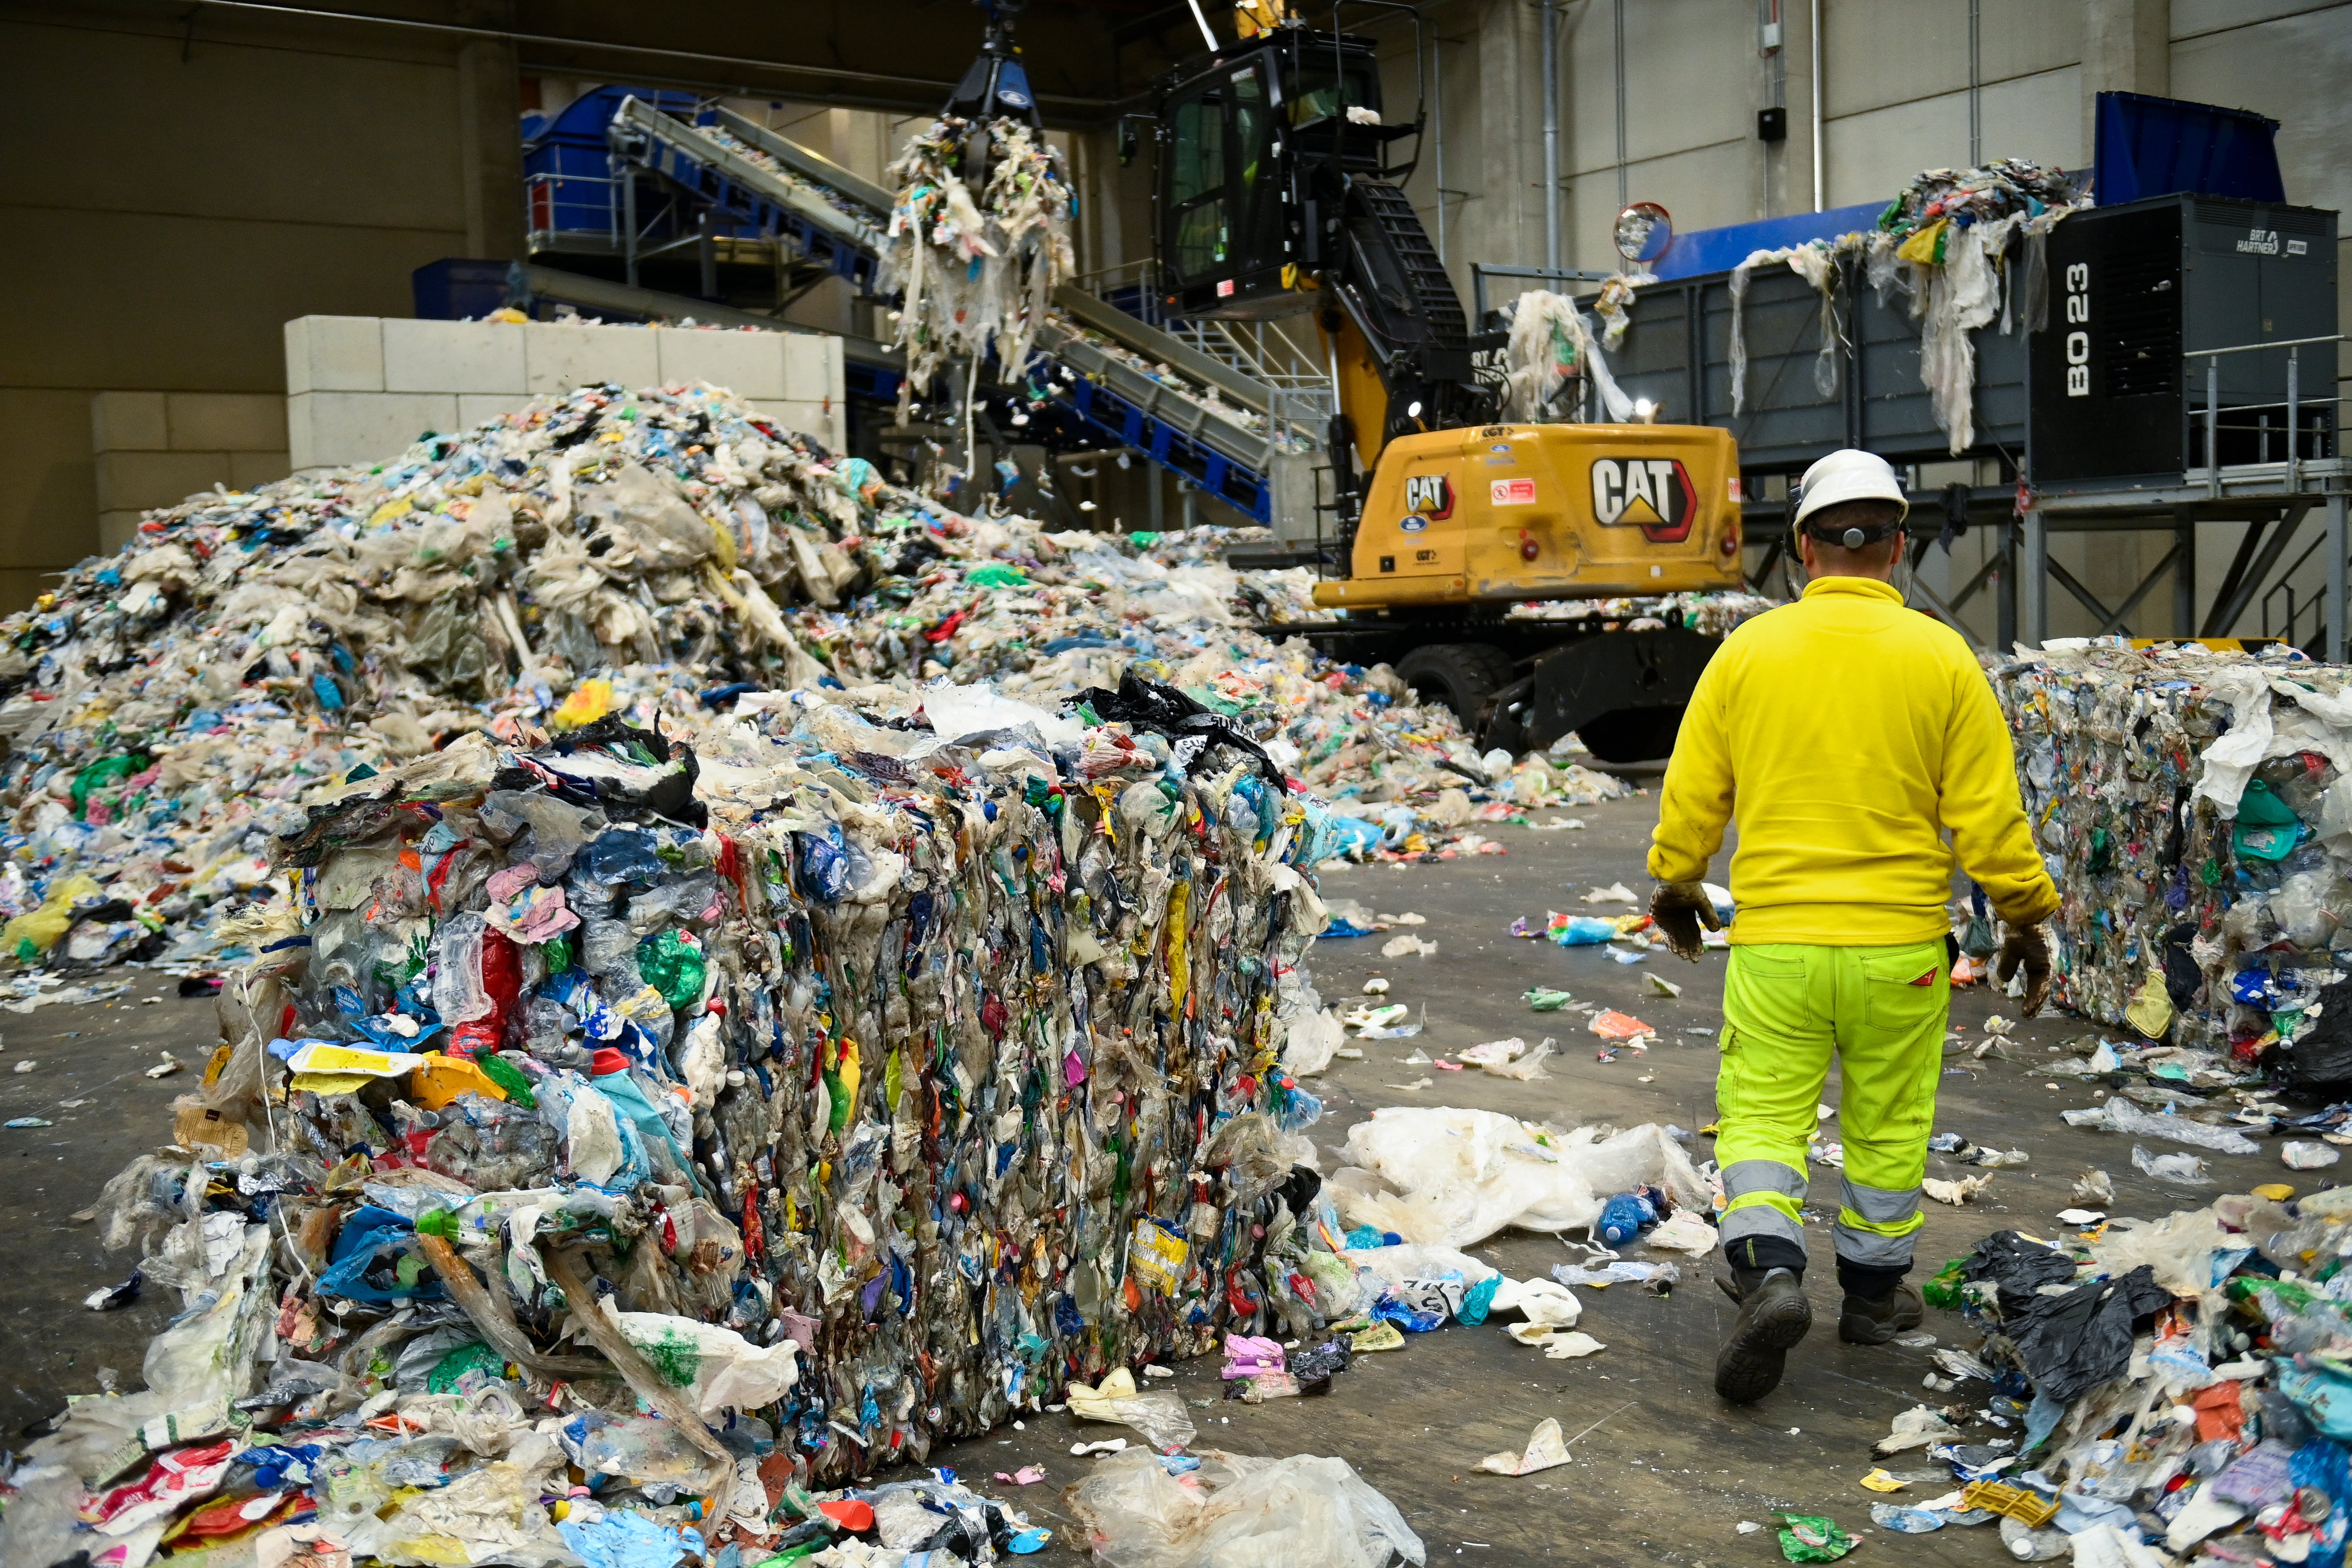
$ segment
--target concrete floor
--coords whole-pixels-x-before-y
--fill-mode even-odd
[[[1840,1345],[1825,1222],[1810,1280],[1817,1323],[1778,1394],[1747,1410],[1722,1406],[1710,1391],[1714,1351],[1733,1313],[1705,1260],[1682,1259],[1686,1284],[1664,1299],[1625,1286],[1586,1291],[1582,1327],[1609,1348],[1580,1362],[1552,1363],[1489,1325],[1414,1336],[1403,1352],[1361,1358],[1325,1398],[1195,1408],[1200,1444],[1253,1455],[1337,1454],[1399,1506],[1438,1563],[1777,1563],[1774,1512],[1826,1513],[1852,1531],[1869,1531],[1871,1444],[1922,1391],[1929,1350]],[[1660,952],[1635,966],[1507,935],[1512,919],[1583,906],[1575,895],[1618,879],[1646,895],[1642,864],[1656,799],[1650,795],[1579,811],[1582,832],[1497,831],[1509,854],[1425,867],[1348,868],[1324,877],[1325,894],[1424,915],[1436,955],[1381,960],[1382,937],[1318,943],[1311,965],[1327,1001],[1352,999],[1371,973],[1428,1017],[1418,1039],[1367,1043],[1365,1061],[1339,1063],[1315,1085],[1328,1110],[1314,1133],[1332,1170],[1349,1126],[1383,1104],[1469,1105],[1568,1126],[1668,1121],[1694,1131],[1710,1123],[1723,954],[1690,966]],[[164,1047],[196,1068],[213,1039],[210,1002],[136,1003],[171,984],[142,977],[128,1003],[0,1018],[0,1114],[48,1116],[55,1127],[0,1133],[0,1205],[19,1240],[0,1289],[9,1374],[0,1384],[0,1429],[12,1434],[115,1367],[135,1387],[142,1344],[167,1316],[166,1291],[115,1315],[82,1310],[79,1297],[127,1271],[70,1218],[126,1159],[163,1139],[177,1082],[140,1077]],[[2129,1139],[2064,1127],[2057,1112],[2095,1100],[2091,1088],[2032,1072],[2053,1044],[2087,1027],[2062,1016],[2024,1026],[2009,1062],[1950,1058],[1937,1126],[2032,1154],[1966,1211],[1931,1205],[1917,1249],[1925,1275],[2003,1226],[2049,1233],[2078,1173],[2096,1167],[2111,1173],[2117,1214],[2155,1216],[2264,1181],[2296,1178],[2269,1156],[2209,1156],[2219,1187],[2166,1188],[2133,1170]],[[1068,1455],[1070,1444],[1126,1432],[1049,1415],[932,1457],[979,1485],[1033,1462],[1048,1471],[1045,1483],[999,1491],[1048,1526],[1067,1526],[1059,1493],[1091,1462]],[[1559,1038],[1549,1079],[1530,1083],[1401,1065],[1416,1047],[1433,1057],[1509,1034]],[[1579,1013],[1530,1014],[1520,994],[1538,982],[1634,1014],[1660,1029],[1658,1048],[1601,1064]],[[1994,1531],[1948,1528],[1930,1536],[1870,1535],[1870,1555],[1917,1563],[2005,1561]],[[1473,1473],[1482,1455],[1518,1447],[1546,1415],[1580,1438],[1571,1465],[1522,1479]],[[1538,1277],[1574,1256],[1555,1238],[1507,1233],[1473,1250],[1516,1278]],[[1216,1401],[1220,1359],[1203,1358],[1169,1384],[1194,1401]],[[2011,1006],[1979,989],[1957,994],[1953,1014],[1971,1042],[1987,1015]],[[1945,1344],[1974,1342],[1956,1316],[1931,1311],[1926,1327]],[[1685,985],[1679,999],[1652,995],[1642,976],[1653,969]],[[1086,1561],[1066,1531],[1037,1563]],[[1815,1207],[1834,1204],[1834,1173],[1815,1170]],[[1437,1082],[1415,1093],[1389,1088],[1425,1075]],[[1972,1173],[1931,1155],[1930,1174]],[[19,1077],[4,1066],[29,1058],[40,1066]],[[1915,1453],[1891,1468],[1925,1468]]]

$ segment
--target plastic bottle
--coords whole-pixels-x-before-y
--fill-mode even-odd
[[[482,974],[482,947],[486,926],[480,913],[467,911],[451,916],[435,938],[433,994],[434,1008],[444,1023],[455,1025],[481,1017],[492,1011],[492,999],[484,987]]]
[[[1605,1244],[1614,1247],[1637,1238],[1645,1226],[1656,1223],[1655,1212],[1646,1201],[1636,1193],[1617,1194],[1608,1199],[1595,1227]]]

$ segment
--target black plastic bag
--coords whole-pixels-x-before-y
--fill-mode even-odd
[[[2018,1314],[2005,1315],[2005,1325],[2038,1394],[2069,1404],[2080,1394],[2125,1374],[2129,1363],[2137,1324],[2170,1303],[2172,1293],[2154,1282],[2152,1268],[2145,1264],[2119,1279],[2089,1281],[2064,1294],[2035,1296]]]
[[[2067,1258],[2046,1246],[2025,1238],[2014,1229],[1996,1232],[1987,1237],[1963,1266],[1961,1278],[1967,1281],[1992,1280],[1996,1285],[1999,1310],[2005,1321],[2023,1311],[2044,1285],[2066,1283],[2074,1279],[2076,1266]]]
[[[1091,688],[1063,702],[1065,710],[1088,704],[1099,719],[1157,733],[1175,744],[1190,739],[1201,739],[1211,746],[1227,746],[1245,752],[1255,759],[1265,776],[1286,793],[1287,782],[1261,745],[1230,719],[1214,712],[1173,686],[1139,678],[1131,668],[1123,673],[1118,691]]]
[[[2292,1042],[2276,1046],[2266,1057],[2271,1081],[2282,1091],[2303,1096],[2330,1097],[2328,1091],[2352,1083],[2352,978],[2324,987],[2317,999],[2321,1016],[2311,1032]]]

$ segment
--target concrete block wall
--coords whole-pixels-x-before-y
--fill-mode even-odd
[[[534,397],[605,381],[630,387],[702,382],[734,391],[773,420],[835,449],[845,444],[842,342],[818,334],[545,323],[514,323],[310,316],[286,322],[286,420],[292,466],[298,469],[378,460],[396,455],[425,433],[458,430],[521,407]]]
[[[133,537],[142,511],[170,505],[220,482],[234,489],[248,489],[286,476],[289,466],[285,401],[268,394],[105,391],[89,399],[100,551],[111,552]]]

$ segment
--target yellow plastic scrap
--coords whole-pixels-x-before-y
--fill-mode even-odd
[[[1089,1385],[1074,1380],[1066,1385],[1066,1397],[1071,1415],[1084,1419],[1116,1422],[1123,1419],[1118,1407],[1122,1402],[1135,1398],[1139,1392],[1132,1372],[1123,1366],[1111,1371],[1097,1385]]]
[[[735,540],[731,531],[722,523],[706,517],[713,536],[713,551],[721,572],[731,573],[737,568],[739,559]]]
[[[414,510],[412,502],[404,496],[385,501],[373,512],[368,521],[368,527],[374,528],[387,526]]]
[[[1171,1016],[1182,1013],[1190,990],[1190,928],[1186,918],[1191,887],[1190,881],[1177,881],[1171,889],[1168,896],[1166,922],[1169,982],[1169,1003]]]
[[[1970,1483],[1961,1493],[1962,1510],[1983,1510],[2013,1518],[2032,1529],[2042,1529],[2060,1512],[2058,1503],[2020,1488],[1997,1481],[1986,1480]]]
[[[62,938],[71,923],[71,908],[78,900],[100,893],[100,885],[88,874],[79,873],[51,883],[40,907],[11,919],[0,930],[0,949],[19,959],[46,952]]]
[[[2252,1194],[2275,1202],[2286,1202],[2294,1196],[2294,1187],[2284,1184],[2264,1184],[2251,1188]]]
[[[1938,218],[1932,223],[1923,226],[1897,247],[1895,254],[1901,259],[1925,265],[1938,265],[1942,260],[1942,243],[1949,219]]]
[[[499,1085],[472,1060],[434,1051],[426,1054],[425,1063],[411,1071],[408,1081],[409,1096],[425,1110],[438,1110],[465,1094],[474,1093],[502,1100],[509,1098],[506,1090]]]
[[[1889,1493],[1904,1489],[1909,1483],[1894,1477],[1882,1467],[1873,1469],[1860,1479],[1864,1488],[1877,1492]]]
[[[376,1079],[376,1074],[363,1073],[297,1072],[289,1079],[289,1088],[329,1097],[356,1092]]]
[[[2158,1040],[2164,1036],[2174,1017],[2174,1010],[2161,969],[2151,964],[2146,981],[2135,994],[2126,1011],[2126,1019],[2144,1037]]]
[[[591,679],[583,682],[569,694],[550,720],[548,727],[551,731],[561,732],[589,725],[608,715],[614,708],[615,699],[611,681],[604,679]]]

